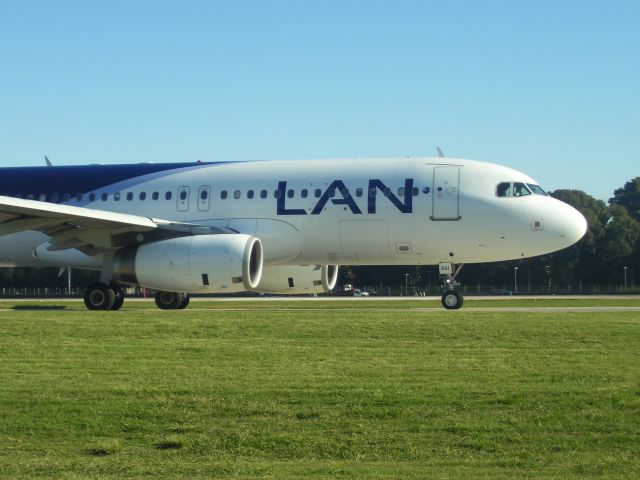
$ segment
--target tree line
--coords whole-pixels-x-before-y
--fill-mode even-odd
[[[631,291],[640,275],[640,177],[636,177],[615,191],[607,203],[578,190],[559,189],[548,194],[571,205],[584,215],[588,222],[589,227],[583,239],[572,247],[548,255],[515,261],[465,265],[459,278],[465,291],[483,293],[509,292],[514,293],[553,293],[557,292],[588,293],[599,291],[619,291],[624,289],[626,276],[626,288]],[[397,293],[406,287],[405,294],[420,292],[436,293],[440,285],[437,267],[431,266],[382,267],[364,266],[342,266],[340,272],[340,283],[369,288],[379,294]],[[64,288],[67,284],[67,275],[54,268],[0,268],[0,287],[27,288],[41,287]],[[73,287],[83,287],[97,280],[98,273],[73,269],[72,282]]]

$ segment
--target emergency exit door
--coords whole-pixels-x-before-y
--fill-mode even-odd
[[[436,166],[434,169],[433,192],[432,213],[431,220],[446,221],[455,221],[460,219],[459,202],[459,187],[460,167],[456,166]]]

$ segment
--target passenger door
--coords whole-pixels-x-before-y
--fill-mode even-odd
[[[459,188],[460,166],[434,166],[433,196],[431,220],[446,221],[455,221],[460,219],[459,202]]]

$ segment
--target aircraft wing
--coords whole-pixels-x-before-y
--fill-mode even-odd
[[[26,231],[39,231],[51,237],[49,250],[61,250],[69,248],[75,248],[89,255],[156,240],[195,234],[234,233],[225,229],[169,221],[133,215],[39,201],[0,196],[0,236]]]

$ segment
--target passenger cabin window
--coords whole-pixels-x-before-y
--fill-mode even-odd
[[[132,201],[133,199],[133,192],[128,192],[126,197],[128,201]]]
[[[220,196],[221,199],[226,199],[227,197],[227,192],[228,191],[225,190],[221,191]]]
[[[267,198],[268,194],[267,190],[261,190],[260,197],[263,199]]]
[[[241,195],[241,191],[239,190],[235,190],[234,193],[234,199],[240,199]]]
[[[202,200],[206,200],[208,197],[208,191],[205,189],[203,189],[200,194],[201,201]]]
[[[146,192],[140,192],[139,196],[139,200],[142,201],[144,201],[146,198]]]
[[[154,201],[159,199],[159,192],[155,191],[157,192],[153,192],[152,197],[152,198]]]
[[[95,201],[96,197],[96,194],[94,193],[90,193],[89,198],[89,199],[91,202]],[[53,199],[52,200],[53,202]]]
[[[165,200],[171,200],[172,198],[172,193],[171,191],[167,191],[165,194]]]
[[[308,190],[306,189],[302,189],[300,192],[301,199],[302,198],[307,198],[308,194]]]
[[[106,193],[102,193],[101,198],[102,201],[107,201],[108,197],[108,194]]]
[[[359,187],[356,190],[356,196],[358,197],[362,197],[363,193],[363,188]]]
[[[254,197],[254,191],[252,190],[248,190],[247,193],[247,198],[249,199],[253,199]]]

